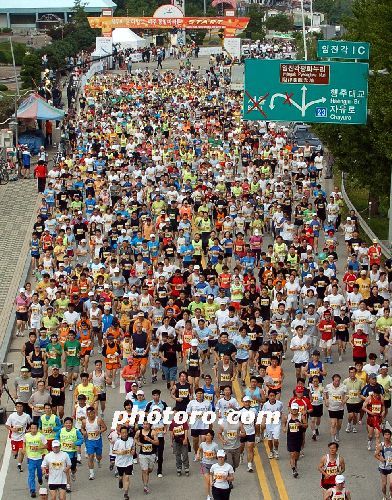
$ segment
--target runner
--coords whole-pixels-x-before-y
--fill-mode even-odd
[[[218,462],[212,465],[210,471],[212,487],[212,495],[214,500],[229,500],[231,491],[230,485],[234,482],[234,470],[232,466],[225,461],[226,457],[225,451],[220,449],[216,452],[217,460]]]
[[[392,471],[392,444],[391,439],[392,431],[389,429],[383,429],[382,433],[383,435],[383,441],[376,445],[375,458],[380,462],[378,468],[380,473],[381,483],[381,487],[383,495],[383,500],[387,500],[388,479]],[[389,479],[389,496],[391,496],[392,490],[392,484]]]
[[[23,454],[27,457],[28,471],[28,486],[31,498],[36,498],[36,480],[35,476],[37,475],[38,484],[43,485],[43,477],[41,468],[43,457],[47,452],[47,442],[45,436],[38,431],[38,424],[34,422],[31,422],[29,430],[23,437]]]
[[[112,452],[115,456],[115,465],[116,465],[119,477],[119,488],[124,490],[124,500],[129,500],[130,477],[133,475],[133,455],[135,451],[134,440],[133,438],[129,436],[128,429],[125,425],[120,428],[120,436],[117,438],[112,447]]]
[[[302,445],[303,439],[302,435],[307,427],[306,415],[299,415],[299,406],[296,402],[290,404],[290,413],[288,414],[286,426],[285,425],[284,430],[287,434],[287,449],[290,455],[290,464],[294,478],[298,478],[299,474],[297,469],[297,465]]]
[[[70,470],[71,465],[71,461],[68,454],[60,450],[60,442],[57,440],[52,440],[52,449],[43,459],[41,467],[44,474],[48,473],[48,485],[51,500],[66,500],[66,488],[67,476]]]
[[[159,442],[156,431],[152,430],[151,425],[147,420],[144,420],[142,429],[138,430],[135,435],[135,442],[140,448],[138,457],[142,473],[143,489],[146,494],[150,493],[149,484],[149,478],[154,466],[156,459],[156,448],[159,444]]]
[[[24,445],[24,438],[29,427],[32,421],[30,415],[24,412],[24,404],[18,400],[15,405],[15,409],[16,411],[9,415],[5,424],[10,434],[12,454],[17,461],[17,467],[20,473],[22,470],[22,466],[24,455],[23,451]]]
[[[207,500],[211,500],[211,476],[210,472],[212,465],[216,462],[217,456],[217,452],[219,448],[218,444],[213,440],[215,434],[213,430],[209,429],[205,435],[205,441],[201,442],[197,454],[197,460],[201,462],[200,469],[204,477],[207,496]]]
[[[344,413],[344,409],[347,399],[347,389],[341,382],[341,376],[335,373],[332,377],[332,383],[326,385],[324,391],[324,404],[328,409],[330,421],[330,432],[332,440],[338,443],[340,438],[339,434],[341,427]]]
[[[87,408],[87,418],[83,420],[81,431],[85,440],[86,451],[88,455],[89,477],[90,481],[95,479],[94,468],[94,461],[96,458],[99,469],[101,466],[102,452],[103,450],[102,433],[106,432],[107,427],[101,417],[96,416],[96,410],[91,406]]]
[[[321,474],[321,486],[324,490],[328,490],[336,485],[336,480],[337,476],[343,474],[345,471],[345,462],[343,457],[338,454],[339,444],[335,442],[328,443],[328,453],[322,456],[319,464],[318,469]]]

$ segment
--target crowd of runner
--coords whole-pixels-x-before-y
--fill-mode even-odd
[[[27,460],[29,493],[33,499],[45,479],[52,499],[64,499],[67,491],[79,489],[76,474],[82,459],[91,481],[101,466],[115,476],[126,500],[140,487],[148,495],[150,475],[193,475],[199,462],[207,499],[229,499],[239,466],[253,473],[255,448],[266,438],[271,461],[280,459],[280,441],[284,434],[293,477],[300,477],[299,458],[304,455],[305,435],[317,442],[321,419],[330,419],[330,443],[318,466],[324,499],[351,499],[343,472],[352,466],[338,453],[343,419],[347,434],[356,433],[361,425],[367,426],[368,448],[376,453],[385,499],[392,466],[391,432],[384,426],[391,402],[388,366],[392,353],[390,305],[391,261],[383,262],[378,241],[368,246],[359,234],[355,213],[341,220],[343,204],[339,190],[324,191],[322,153],[288,142],[285,129],[274,123],[241,122],[242,97],[221,80],[191,67],[178,72],[137,70],[132,73],[94,76],[84,90],[78,115],[62,125],[69,144],[67,154],[38,184],[43,197],[31,239],[33,278],[16,297],[17,336],[28,336],[23,347],[23,364],[15,381],[16,410],[7,421],[16,466],[21,473]],[[133,406],[147,413],[172,407],[176,412],[215,411],[220,420],[213,427],[198,419],[190,423],[151,424],[141,417],[133,426],[126,417],[111,429],[113,415],[105,412],[107,400],[131,416]],[[235,410],[280,413],[280,421],[229,422],[228,416]],[[165,470],[165,446],[174,448],[176,471]],[[296,379],[290,399],[281,398],[291,372]],[[109,439],[109,453],[102,450]],[[125,394],[117,389],[124,382]]]

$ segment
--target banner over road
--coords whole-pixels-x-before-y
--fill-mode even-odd
[[[246,17],[194,17],[172,18],[136,17],[88,17],[90,27],[96,29],[109,30],[117,28],[144,29],[170,29],[174,28],[181,29],[246,29],[250,18]]]

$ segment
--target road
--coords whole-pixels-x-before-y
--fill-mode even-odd
[[[263,443],[258,446],[259,457],[256,461],[257,470],[252,474],[246,472],[246,466],[242,464],[236,473],[235,488],[232,495],[233,500],[241,498],[275,500],[281,499],[306,500],[321,498],[319,484],[320,476],[316,469],[321,455],[325,452],[329,439],[328,418],[324,416],[320,430],[321,434],[318,442],[312,442],[308,431],[305,456],[299,463],[299,479],[294,479],[291,474],[284,438],[282,438],[279,462],[268,460]],[[373,498],[380,495],[379,482],[376,463],[372,453],[367,451],[365,426],[359,427],[358,435],[346,434],[344,421],[340,450],[346,461],[347,467],[346,473],[347,487],[351,490],[353,499]],[[168,446],[165,451],[164,476],[161,480],[153,473],[150,499],[196,500],[205,498],[198,464],[191,463],[191,474],[189,478],[175,476],[174,458]],[[108,447],[105,442],[104,463],[102,469],[98,470],[94,482],[88,481],[88,471],[85,458],[78,472],[77,482],[73,484],[73,493],[66,498],[88,499],[103,500],[122,497],[113,473],[108,470]],[[0,473],[0,497],[9,500],[19,500],[27,497],[27,472],[18,473],[13,459],[7,461],[7,448]],[[109,425],[113,411],[123,408],[124,392],[121,387],[114,389],[109,388],[108,405],[106,419]],[[289,355],[283,366],[286,373],[285,386],[282,400],[286,405],[295,384],[294,371]],[[144,497],[139,466],[136,465],[131,488],[131,498],[137,500]],[[13,338],[7,361],[14,362],[17,368],[21,362],[20,348],[25,339]],[[328,366],[329,377],[336,372],[346,377],[352,354],[348,351],[343,362]],[[338,248],[340,277],[345,256],[345,248],[340,234]],[[164,62],[164,68],[177,69],[178,61],[168,60]],[[163,398],[170,404],[166,386],[159,382]],[[194,65],[205,67],[209,58],[193,60]],[[6,443],[6,433],[3,426],[0,430],[0,443]],[[329,193],[333,187],[331,181],[325,181],[325,188]],[[12,231],[11,227],[6,227],[2,237],[6,238]],[[147,399],[153,386],[148,383],[145,388]],[[70,404],[68,400],[66,413],[70,414]],[[8,401],[7,409],[12,410],[12,404]],[[272,241],[267,237],[265,241],[265,246]],[[379,351],[373,340],[374,352]],[[8,384],[12,387],[13,375]],[[149,67],[156,67],[153,62]],[[133,65],[137,67],[146,65]]]

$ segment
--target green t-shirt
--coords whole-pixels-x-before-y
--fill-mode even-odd
[[[79,354],[81,349],[81,345],[79,341],[78,340],[70,341],[67,340],[64,345],[64,351],[66,354],[66,366],[72,367],[76,366],[80,366],[80,361]]]
[[[61,367],[61,358],[63,350],[61,344],[59,343],[54,344],[50,343],[46,347],[48,367],[49,366],[57,365],[60,369]]]

